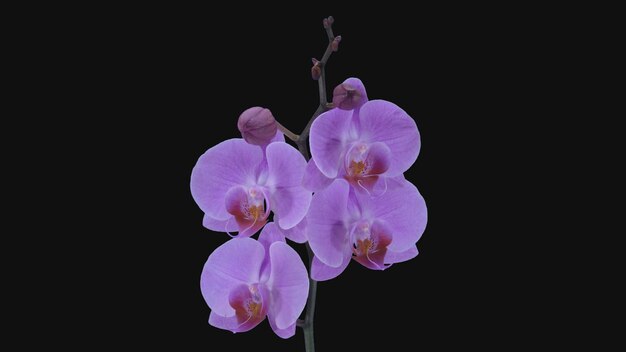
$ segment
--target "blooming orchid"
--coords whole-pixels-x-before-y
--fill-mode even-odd
[[[315,194],[307,219],[307,229],[309,243],[315,255],[312,266],[312,278],[317,281],[332,279],[344,271],[352,258],[369,269],[383,270],[392,264],[412,259],[418,254],[415,244],[421,236],[425,228],[427,216],[426,206],[423,198],[415,187],[406,180],[394,180],[390,182],[389,189],[382,196],[375,198],[361,192],[356,192],[345,179],[336,179],[329,187]]]
[[[420,150],[420,136],[415,121],[401,108],[385,100],[369,100],[363,83],[357,78],[349,78],[333,89],[333,103],[326,101],[325,67],[331,54],[338,50],[341,37],[333,34],[333,17],[322,21],[330,42],[321,61],[313,58],[312,77],[319,82],[320,105],[301,134],[297,135],[278,123],[269,109],[253,107],[241,113],[237,124],[243,138],[228,139],[210,148],[199,158],[191,173],[191,191],[193,198],[204,213],[203,225],[210,230],[238,234],[215,250],[208,258],[201,275],[201,292],[210,309],[209,324],[236,333],[249,331],[266,318],[274,332],[283,339],[294,336],[296,327],[303,328],[306,352],[314,352],[313,323],[317,281],[333,279],[342,273],[352,260],[372,270],[385,270],[394,264],[410,260],[418,255],[416,244],[424,232],[427,222],[427,208],[423,198],[415,186],[405,179],[404,174],[416,160]],[[284,239],[306,244],[309,256],[309,273],[298,255]],[[295,143],[298,149],[285,142],[285,136]],[[304,318],[298,319],[306,306]],[[259,232],[258,239],[249,238]]]
[[[305,217],[312,195],[300,185],[306,166],[306,162],[301,154],[291,146],[283,142],[271,142],[264,148],[246,143],[243,139],[230,139],[211,148],[200,157],[192,172],[191,183],[192,196],[201,209],[206,213],[202,224],[210,230],[226,232],[238,231],[240,237],[250,237],[264,226],[272,209],[278,218],[278,225],[285,229],[291,229]]]
[[[318,191],[329,185],[336,178],[342,178],[346,180],[358,190],[370,193],[380,194],[384,192],[387,184],[387,178],[393,178],[401,175],[416,161],[420,148],[420,136],[414,120],[403,110],[394,104],[383,100],[367,101],[364,87],[360,80],[353,78],[345,81],[341,86],[350,86],[352,91],[360,93],[351,97],[359,96],[359,103],[349,104],[355,109],[333,109],[319,116],[313,123],[311,127],[310,142],[312,157],[307,166],[304,182],[305,187],[313,191]],[[340,102],[345,105],[345,99]]]
[[[209,320],[210,325],[235,332],[245,332],[255,327],[267,317],[271,327],[279,337],[288,338],[295,334],[296,321],[306,303],[309,285],[307,270],[296,252],[285,243],[285,239],[276,228],[275,223],[268,223],[259,236],[259,242],[249,238],[234,238],[217,248],[209,257],[204,267],[201,278],[201,288],[203,296],[212,310]]]

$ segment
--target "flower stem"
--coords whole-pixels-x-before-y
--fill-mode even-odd
[[[287,128],[285,127],[277,121],[276,122],[277,128],[286,136],[291,140],[295,142],[297,142],[299,138],[299,136],[291,131]]]
[[[324,20],[329,22],[325,27],[329,42],[326,50],[322,59],[319,63],[320,64],[321,74],[318,80],[320,102],[318,107],[312,116],[301,134],[295,139],[287,136],[297,144],[299,150],[306,160],[310,161],[310,156],[308,148],[308,142],[310,129],[313,122],[319,115],[333,107],[327,100],[327,95],[325,73],[325,66],[332,53],[332,43],[335,38],[332,29],[332,25],[333,19],[330,17]],[[305,319],[297,321],[297,326],[303,329],[305,344],[305,352],[315,352],[314,341],[314,317],[316,300],[317,282],[310,277],[314,254],[307,242],[306,246],[309,258],[309,293],[306,308]]]
[[[318,78],[319,98],[319,106],[310,119],[303,131],[299,135],[297,140],[295,141],[301,153],[307,161],[311,158],[310,157],[307,145],[308,145],[308,139],[311,126],[315,119],[324,112],[333,108],[333,105],[327,101],[327,92],[326,85],[325,68],[328,61],[333,52],[332,45],[333,41],[335,38],[332,28],[332,24],[334,21],[331,16],[325,20],[329,20],[329,25],[325,27],[328,39],[328,45],[322,58],[319,62],[321,73],[319,80]]]
[[[304,320],[303,329],[305,344],[305,352],[315,352],[314,341],[314,318],[316,299],[317,283],[318,282],[309,277],[309,293],[306,310],[306,315]],[[313,253],[310,247],[307,242],[306,246],[309,257],[309,267],[311,267],[313,259]]]

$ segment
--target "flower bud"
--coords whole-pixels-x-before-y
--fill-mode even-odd
[[[311,70],[312,79],[315,80],[319,80],[319,79],[321,75],[321,69],[319,63],[315,63],[312,67]]]
[[[262,107],[253,107],[244,111],[239,117],[237,125],[245,141],[251,144],[262,146],[270,143],[277,133],[277,124],[270,110]]]
[[[339,46],[339,42],[340,44],[342,37],[340,36],[338,36],[334,38],[334,39],[331,43],[331,47],[334,52],[338,51]]]
[[[338,108],[344,110],[351,110],[361,106],[368,101],[367,95],[363,84],[358,78],[349,78],[333,90],[333,105]]]

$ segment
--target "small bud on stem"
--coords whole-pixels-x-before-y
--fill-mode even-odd
[[[244,111],[240,116],[238,120],[237,126],[243,137],[248,143],[262,146],[268,144],[273,139],[277,132],[277,122],[269,109],[258,107],[253,107]]]

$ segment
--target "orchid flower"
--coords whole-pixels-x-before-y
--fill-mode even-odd
[[[249,331],[260,323],[267,317],[272,330],[282,338],[289,338],[295,334],[296,321],[304,308],[307,300],[309,284],[307,271],[298,254],[286,243],[284,238],[273,223],[268,223],[259,236],[259,241],[249,238],[234,238],[217,248],[209,257],[204,267],[201,278],[201,289],[203,297],[211,309],[209,324],[235,333]]]
[[[418,253],[415,245],[424,231],[427,221],[427,209],[423,198],[415,187],[407,181],[402,179],[391,180],[387,192],[376,198],[354,190],[345,179],[336,179],[330,186],[314,195],[309,213],[306,219],[308,240],[315,257],[313,261],[311,277],[319,281],[331,279],[343,272],[352,258],[369,269],[383,270],[393,264],[414,258]]]
[[[211,148],[200,157],[192,172],[191,181],[191,190],[193,198],[205,214],[202,224],[210,230],[225,232],[239,231],[238,237],[249,237],[262,228],[267,221],[270,211],[273,211],[278,219],[278,225],[284,229],[290,229],[299,223],[307,213],[311,199],[311,193],[303,188],[301,184],[306,165],[304,158],[296,149],[283,142],[274,142],[262,147],[246,143],[243,139],[230,139]]]
[[[350,104],[351,110],[336,108],[320,115],[311,125],[310,142],[312,158],[308,164],[303,182],[305,187],[313,192],[326,188],[335,178],[343,178],[359,191],[375,195],[385,192],[388,178],[401,176],[416,161],[420,148],[420,136],[415,122],[404,110],[390,102],[382,100],[367,101],[365,90],[360,80],[352,78],[343,83],[342,87],[349,85],[351,90],[358,93],[352,93],[352,97],[359,96],[358,103]],[[345,99],[340,103],[346,105]]]
[[[210,308],[209,325],[236,333],[249,331],[267,318],[272,330],[282,338],[294,337],[296,325],[302,328],[306,352],[314,352],[313,322],[318,281],[329,280],[341,274],[352,260],[371,270],[385,270],[394,264],[410,260],[418,255],[416,244],[424,232],[427,222],[427,206],[417,188],[404,178],[404,173],[417,159],[421,144],[416,122],[403,110],[389,101],[369,100],[363,83],[357,78],[349,78],[333,89],[333,103],[329,104],[326,97],[325,69],[330,55],[338,50],[342,38],[332,32],[333,16],[321,21],[330,42],[321,60],[312,59],[311,77],[319,83],[320,100],[318,108],[300,134],[295,134],[277,121],[269,109],[254,106],[240,114],[237,125],[243,138],[229,139],[207,150],[198,160],[191,173],[191,191],[193,198],[204,213],[203,225],[210,230],[238,234],[211,253],[202,272],[200,283],[203,297]],[[310,266],[308,272],[300,257],[286,242],[286,238],[298,243],[306,243]],[[295,143],[298,149],[286,143],[285,136]],[[307,311],[302,320],[298,320],[306,305]],[[257,240],[249,238],[260,231]],[[272,213],[274,221],[267,223]]]

